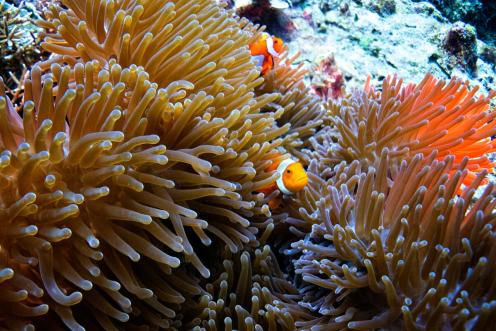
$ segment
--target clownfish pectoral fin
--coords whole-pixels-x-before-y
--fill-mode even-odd
[[[269,200],[268,204],[271,211],[273,211],[281,207],[282,203],[282,198],[279,196],[274,198],[270,200]]]
[[[256,66],[261,67],[262,67],[264,63],[265,57],[264,55],[255,55],[251,57],[254,61]]]

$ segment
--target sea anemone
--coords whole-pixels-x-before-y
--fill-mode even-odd
[[[280,96],[276,93],[256,95],[254,89],[263,82],[250,58],[247,45],[256,31],[255,27],[208,1],[190,6],[188,2],[70,2],[62,6],[52,5],[45,21],[37,22],[52,32],[45,38],[44,48],[58,54],[33,68],[25,87],[24,98],[17,107],[3,95],[1,108],[4,118],[1,132],[7,188],[2,194],[4,206],[15,214],[5,222],[15,227],[28,227],[27,234],[18,229],[13,239],[7,238],[1,244],[6,256],[3,266],[7,278],[16,279],[16,274],[24,274],[26,288],[33,280],[37,285],[28,301],[38,311],[23,315],[23,322],[44,325],[52,316],[42,320],[34,318],[50,307],[70,329],[98,324],[107,329],[125,322],[165,328],[179,328],[182,322],[177,312],[187,308],[201,292],[194,272],[187,272],[191,266],[203,277],[210,277],[210,259],[201,259],[197,248],[220,242],[233,254],[256,240],[256,233],[271,224],[266,199],[252,192],[275,179],[275,174],[264,172],[290,125],[277,126],[276,119],[282,112],[266,111],[266,106]]]
[[[37,22],[53,32],[47,35],[41,46],[55,55],[43,65],[47,67],[50,63],[65,61],[70,62],[96,60],[103,64],[113,58],[122,68],[132,65],[141,66],[148,73],[150,81],[157,84],[160,89],[175,81],[184,80],[192,84],[190,94],[202,91],[214,97],[211,107],[216,107],[219,114],[224,114],[230,111],[229,102],[239,101],[231,107],[243,104],[239,99],[230,100],[229,95],[233,94],[233,98],[241,94],[249,99],[251,88],[260,84],[262,80],[250,61],[250,55],[246,47],[258,29],[245,19],[240,19],[217,5],[214,1],[197,1],[193,3],[185,0],[175,1],[156,0],[148,1],[128,1],[79,0],[75,1],[62,1],[63,6],[55,4],[50,5],[50,10],[45,13],[47,20]]]
[[[496,311],[496,286],[494,264],[496,260],[496,235],[493,229],[495,221],[496,192],[490,183],[474,205],[470,200],[487,172],[483,170],[460,195],[455,194],[468,173],[468,157],[457,163],[454,156],[449,155],[440,160],[435,151],[427,157],[417,153],[410,161],[401,161],[399,168],[390,168],[389,151],[385,148],[376,166],[361,169],[359,160],[347,165],[344,161],[335,167],[335,177],[327,181],[312,175],[311,189],[320,193],[315,209],[308,212],[319,220],[305,238],[292,245],[302,254],[294,262],[303,297],[302,304],[314,312],[316,318],[297,322],[298,328],[306,330],[339,330],[345,328],[360,330],[379,329],[432,330],[446,327],[456,330],[470,329],[477,330],[489,329]]]
[[[325,128],[323,134],[314,139],[314,149],[319,151],[316,157],[325,158],[326,153],[332,160],[328,160],[327,165],[344,160],[350,162],[357,160],[364,164],[373,165],[379,160],[383,149],[389,148],[389,161],[399,163],[403,160],[408,160],[420,152],[427,157],[433,150],[437,150],[439,160],[448,155],[453,155],[455,164],[460,164],[465,156],[469,157],[467,167],[469,171],[465,184],[469,185],[477,173],[485,169],[491,172],[494,165],[489,159],[487,154],[496,150],[491,138],[496,132],[495,112],[489,112],[491,98],[495,98],[496,92],[491,92],[490,96],[476,96],[478,88],[469,89],[468,84],[454,78],[448,82],[435,79],[430,73],[418,84],[409,84],[403,87],[403,82],[395,77],[389,77],[384,80],[380,92],[375,91],[367,81],[364,91],[356,90],[342,100],[335,101],[331,100],[328,105],[331,125],[337,130]],[[332,139],[328,135],[334,135],[338,140]]]
[[[205,245],[212,240],[203,232],[203,228],[223,240],[233,252],[255,238],[256,226],[250,226],[247,216],[268,214],[268,207],[252,192],[274,179],[275,174],[260,172],[270,161],[276,147],[282,143],[279,137],[289,129],[289,125],[278,127],[275,121],[279,113],[259,111],[279,96],[275,93],[255,96],[254,89],[263,82],[250,58],[247,45],[257,32],[254,26],[217,6],[214,2],[206,1],[191,5],[187,1],[167,2],[157,0],[148,2],[95,2],[71,1],[66,3],[67,9],[53,5],[47,15],[51,19],[40,23],[58,32],[48,36],[43,46],[48,50],[59,54],[41,65],[46,67],[51,63],[63,61],[71,62],[92,59],[103,62],[112,57],[121,67],[131,64],[141,66],[148,75],[146,81],[161,88],[170,84],[188,87],[170,96],[176,101],[186,98],[184,102],[170,104],[167,111],[149,113],[146,132],[160,136],[160,142],[167,147],[168,166],[159,170],[160,176],[175,181],[175,188],[167,191],[173,201],[179,201],[191,210],[185,217],[194,220],[199,213],[209,221],[187,221],[201,226],[194,227],[195,231]],[[186,252],[195,260],[194,264],[204,276],[208,276],[208,271],[195,256],[184,231],[180,230]],[[173,215],[174,225],[182,222]],[[170,95],[164,91],[159,97],[165,98]]]
[[[302,63],[294,65],[300,54],[296,53],[290,56],[289,50],[285,45],[284,50],[280,56],[274,59],[274,68],[265,75],[263,83],[255,89],[258,94],[273,93],[275,92],[281,96],[269,105],[268,109],[275,111],[281,114],[277,119],[280,126],[286,125],[290,124],[289,130],[284,136],[282,146],[288,152],[307,165],[310,161],[309,156],[301,151],[310,146],[309,138],[313,136],[321,127],[326,113],[319,98],[310,92],[310,90],[305,84],[303,79],[307,72]]]
[[[173,182],[153,175],[149,169],[168,163],[165,146],[160,144],[158,136],[145,134],[147,120],[142,115],[147,112],[164,110],[169,102],[158,97],[156,87],[143,88],[147,74],[135,67],[123,70],[115,63],[108,63],[110,70],[100,69],[95,61],[73,67],[53,64],[49,73],[43,75],[39,67],[34,67],[30,78],[26,80],[21,118],[8,98],[2,95],[0,99],[0,110],[4,123],[1,131],[2,155],[2,179],[4,183],[1,196],[6,215],[2,220],[6,229],[1,246],[7,265],[24,277],[27,293],[34,296],[33,302],[47,302],[70,328],[79,328],[67,307],[80,303],[82,296],[79,290],[88,291],[88,297],[103,304],[92,307],[121,322],[128,320],[130,301],[119,292],[120,286],[159,309],[160,294],[152,297],[153,292],[136,285],[131,268],[125,269],[123,258],[137,262],[142,256],[159,264],[166,273],[179,266],[180,260],[168,253],[184,251],[183,240],[161,221],[175,212],[187,213],[184,207],[169,201],[163,190],[173,187]],[[103,264],[119,282],[107,278],[101,269],[104,252],[113,258],[105,259]],[[124,312],[114,309],[100,293],[106,293]],[[28,318],[40,314],[36,311],[22,315]],[[181,90],[181,85],[175,85],[169,92]],[[42,298],[44,289],[48,296]],[[149,196],[144,203],[142,196]]]
[[[251,255],[247,250],[228,259],[224,259],[222,264],[223,270],[212,282],[207,284],[205,293],[199,300],[198,306],[199,314],[188,326],[195,330],[294,330],[295,326],[294,321],[303,311],[292,298],[298,296],[298,291],[291,284],[280,275],[273,275],[278,270],[276,258],[271,254],[269,246],[265,246],[261,249],[257,249]]]
[[[304,316],[310,319],[311,315],[298,305],[296,301],[300,298],[298,291],[288,280],[286,275],[280,270],[277,259],[270,246],[264,244],[269,237],[274,226],[269,226],[260,237],[256,247],[248,247],[243,251],[234,255],[225,249],[221,249],[218,253],[223,259],[221,265],[216,267],[217,273],[213,280],[204,285],[205,290],[193,310],[197,315],[190,318],[192,322],[187,325],[188,329],[201,330],[295,330],[295,321]]]

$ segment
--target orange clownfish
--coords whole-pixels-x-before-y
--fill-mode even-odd
[[[262,33],[262,36],[256,41],[249,46],[250,51],[252,58],[256,60],[257,65],[262,67],[261,75],[264,75],[270,70],[274,67],[274,57],[278,57],[282,50],[283,43],[280,38],[270,36],[268,33]]]
[[[262,193],[264,193],[266,197],[277,189],[283,194],[290,195],[299,192],[307,185],[308,181],[307,173],[300,162],[291,159],[287,159],[282,161],[276,160],[265,170],[268,171],[277,171],[280,175],[278,179],[273,183],[256,191]],[[281,200],[276,198],[269,201],[269,207],[273,209],[277,208]],[[281,156],[279,153],[276,157]]]

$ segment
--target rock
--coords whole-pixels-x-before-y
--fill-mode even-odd
[[[449,69],[452,70],[457,67],[468,72],[470,74],[475,76],[477,72],[477,61],[478,57],[477,52],[477,38],[475,28],[468,24],[461,22],[455,22],[446,32],[442,44],[442,48],[445,52],[447,57],[446,63]]]
[[[479,55],[481,59],[493,65],[494,66],[496,66],[496,47],[493,47],[483,43],[482,44],[480,48]]]
[[[247,18],[252,22],[256,24],[265,25],[267,31],[271,34],[287,40],[291,39],[292,35],[296,28],[290,17],[286,14],[285,10],[289,8],[289,6],[287,2],[283,0],[235,0],[233,1],[236,12],[239,16]],[[227,2],[231,0],[223,0]]]
[[[370,9],[383,16],[385,16],[393,14],[396,12],[396,4],[395,0],[373,0],[369,2],[368,6]]]
[[[496,89],[496,70],[494,62],[494,44],[477,40],[481,33],[468,26],[462,35],[467,38],[463,53],[446,44],[450,52],[442,46],[454,25],[436,8],[428,1],[395,0],[395,14],[384,14],[372,9],[369,4],[381,1],[365,0],[305,0],[301,5],[291,7],[285,10],[298,27],[293,39],[287,43],[291,53],[301,51],[300,63],[308,64],[307,68],[311,71],[320,55],[334,54],[336,61],[346,80],[346,88],[362,87],[367,76],[372,75],[373,83],[390,74],[396,74],[407,82],[422,80],[426,72],[432,72],[437,78],[448,79],[454,76],[471,81],[471,86],[481,85],[480,93],[487,94],[489,90]],[[327,6],[328,11],[322,13],[323,6]]]
[[[427,0],[431,3],[445,16],[447,20],[451,22],[462,21],[470,24],[475,27],[480,34],[480,36],[486,43],[492,43],[495,47],[496,35],[496,1],[492,0]]]
[[[448,22],[448,20],[444,17],[442,15],[438,9],[435,6],[428,2],[421,2],[417,4],[412,5],[415,12],[421,14],[425,14],[431,16],[440,22]]]

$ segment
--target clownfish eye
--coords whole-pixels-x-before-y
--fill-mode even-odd
[[[289,173],[287,174],[291,173],[291,170],[287,169],[289,170],[286,170],[286,173]]]

